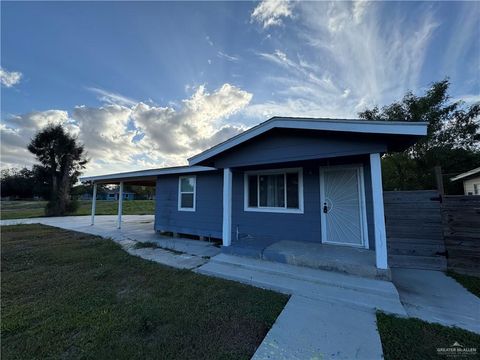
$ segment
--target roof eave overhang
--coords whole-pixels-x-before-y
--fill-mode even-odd
[[[197,165],[219,154],[240,144],[264,133],[275,128],[310,130],[316,130],[338,132],[364,133],[407,136],[425,136],[427,133],[427,127],[428,123],[422,122],[399,122],[377,121],[348,120],[336,121],[320,121],[312,119],[298,119],[292,120],[274,118],[268,121],[250,129],[226,141],[188,159],[190,166]]]
[[[158,176],[166,175],[190,173],[194,173],[210,171],[215,171],[215,168],[202,166],[187,166],[183,167],[156,169],[138,171],[121,173],[117,173],[102,175],[81,177],[78,179],[82,182],[92,181],[98,183],[113,184],[121,182],[136,182],[138,183],[143,181],[148,182],[154,182]]]
[[[467,180],[471,178],[476,176],[480,176],[480,168],[476,168],[467,172],[463,173],[451,178],[450,181],[465,180]]]

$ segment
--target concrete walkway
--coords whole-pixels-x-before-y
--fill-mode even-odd
[[[49,217],[8,220],[1,220],[0,225],[31,224],[38,223],[91,234],[111,239],[119,244],[129,253],[143,258],[177,268],[192,269],[202,265],[207,262],[209,258],[219,253],[220,249],[212,243],[202,241],[162,236],[153,230],[154,215],[123,215],[122,229],[117,229],[117,216],[104,215],[95,217],[95,226],[90,225],[90,216]],[[139,242],[153,242],[160,248],[135,248],[135,244]]]
[[[319,359],[317,360],[342,359],[348,360],[352,359],[371,360],[382,359],[383,355],[380,337],[377,330],[375,313],[371,312],[355,310],[343,305],[335,305],[331,303],[310,299],[301,296],[293,295],[254,355],[252,359],[288,360]]]
[[[452,278],[439,271],[394,268],[392,272],[393,281],[399,292],[401,300],[409,316],[416,317],[429,322],[433,322],[448,326],[456,326],[480,334],[480,299],[472,294]]]
[[[229,255],[221,254],[214,257],[206,264],[194,270],[201,274],[220,277],[292,295],[286,306],[253,357],[257,359],[382,359],[381,341],[376,326],[376,309],[405,316],[405,311],[401,305],[397,291],[391,282],[376,280],[291,265]]]

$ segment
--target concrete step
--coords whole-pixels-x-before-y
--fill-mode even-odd
[[[288,294],[294,294],[313,299],[326,301],[333,304],[342,304],[359,310],[370,311],[377,309],[391,313],[405,315],[405,312],[399,300],[398,292],[392,283],[379,280],[362,279],[357,277],[353,279],[346,279],[347,275],[324,272],[320,272],[317,276],[309,271],[320,271],[318,270],[298,268],[300,274],[295,274],[292,270],[279,265],[286,265],[266,262],[265,267],[258,264],[252,264],[251,260],[256,261],[260,260],[242,258],[232,259],[228,255],[222,254],[215,257],[208,263],[195,270],[201,274],[219,277],[243,283]],[[361,280],[369,280],[373,283],[366,283]]]
[[[243,246],[236,246],[234,243],[233,245],[225,247],[222,248],[222,252],[226,254],[232,255],[236,255],[238,256],[255,258],[260,259],[262,258],[263,249],[265,249],[263,247],[255,246],[250,246],[243,244],[241,245]]]
[[[278,274],[293,279],[309,281],[309,282],[359,291],[384,296],[395,296],[396,290],[390,281],[383,281],[356,276],[300,266],[263,260],[242,257],[223,254],[219,254],[210,260],[215,262],[243,267],[253,270],[274,274]]]
[[[432,270],[445,271],[447,266],[447,261],[445,257],[441,256],[425,256],[403,255],[390,255],[389,258],[389,266],[391,267],[402,268],[417,269]]]

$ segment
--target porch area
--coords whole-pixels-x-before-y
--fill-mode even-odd
[[[275,262],[311,268],[337,272],[369,278],[385,280],[391,280],[391,274],[390,269],[381,269],[376,266],[376,258],[375,251],[361,248],[300,241],[291,241],[287,240],[277,241],[253,239],[244,239],[226,247],[222,247],[222,252],[226,254],[259,259]]]

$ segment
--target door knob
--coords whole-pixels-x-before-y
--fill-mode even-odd
[[[326,201],[323,206],[323,211],[325,214],[328,213],[328,209]]]

